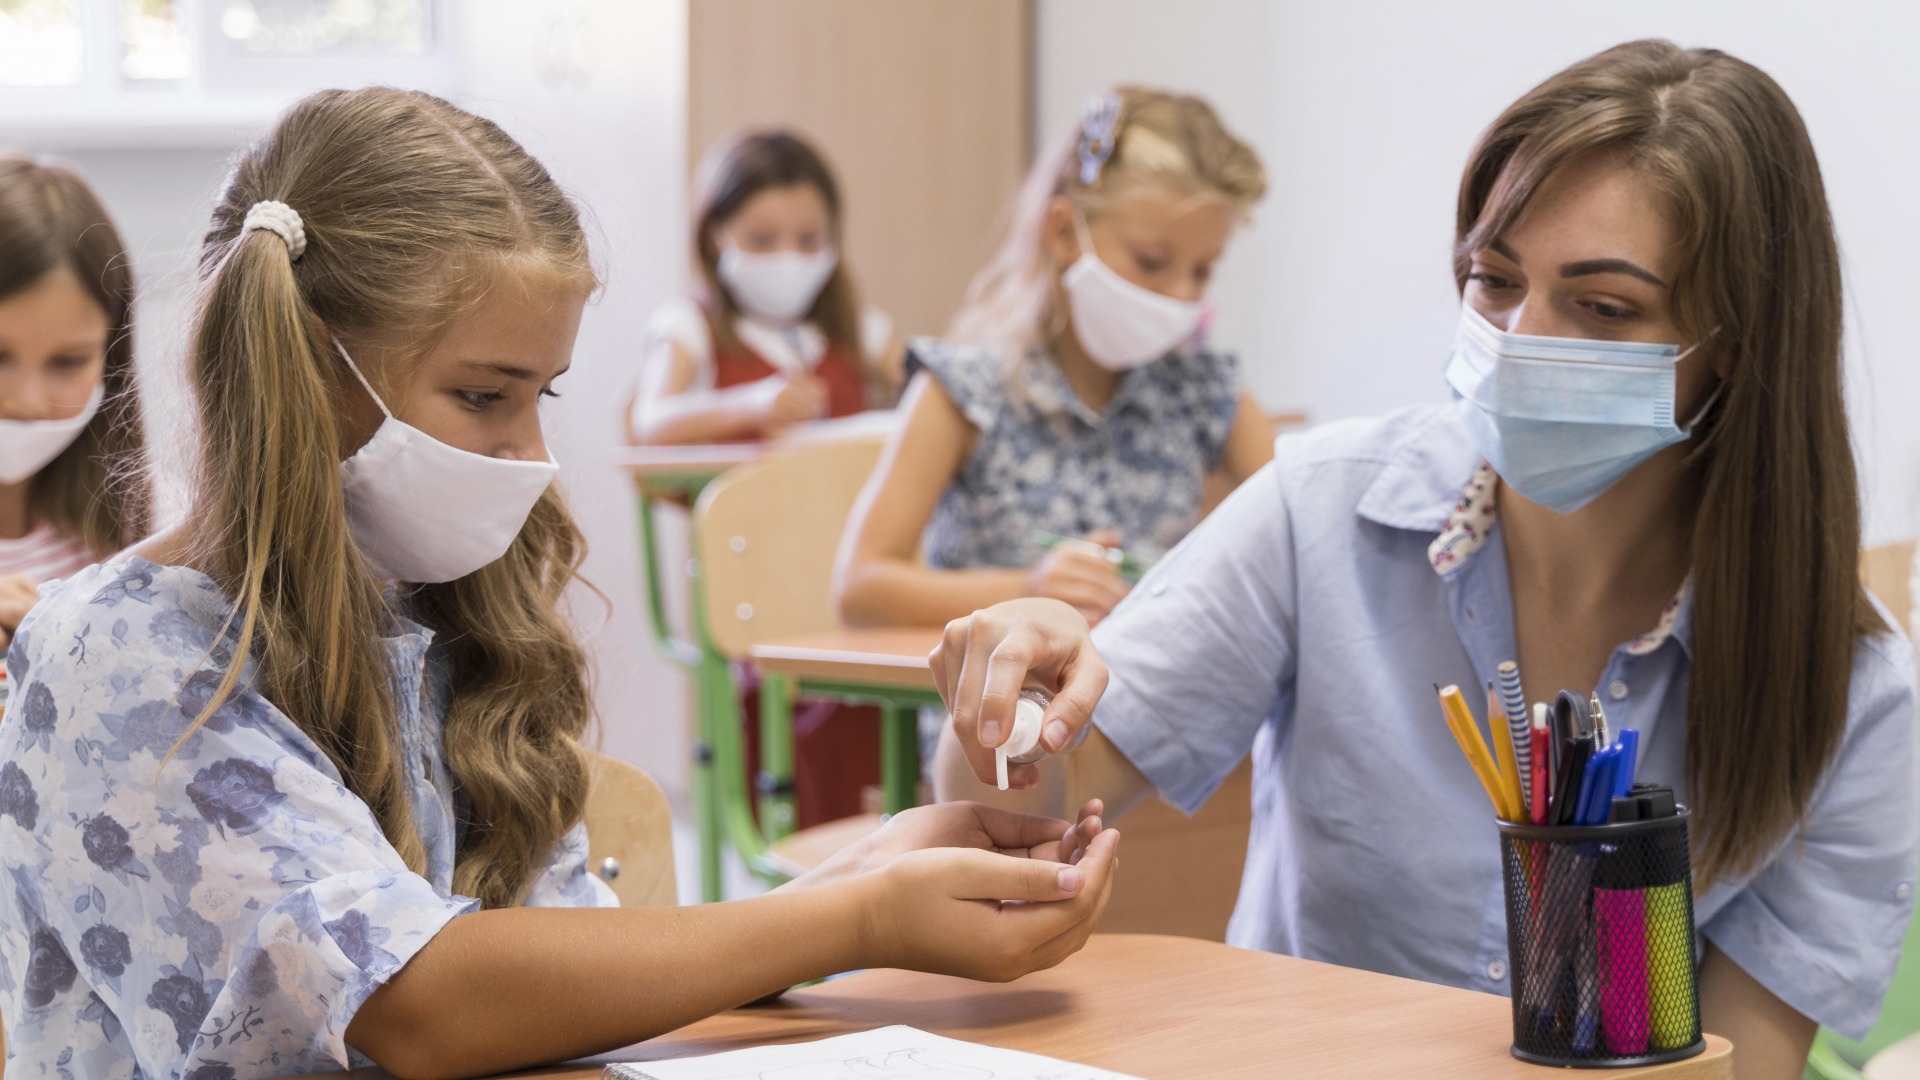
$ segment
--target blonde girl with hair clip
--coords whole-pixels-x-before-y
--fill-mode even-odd
[[[842,248],[844,212],[840,189],[824,157],[808,141],[785,129],[740,132],[710,147],[696,172],[692,245],[699,286],[695,295],[670,299],[654,313],[648,329],[642,372],[628,409],[629,437],[638,444],[675,444],[767,438],[804,421],[844,416],[893,405],[900,382],[902,347],[885,312],[860,304]]]
[[[582,542],[557,487],[537,404],[568,367],[580,316],[596,281],[577,211],[542,167],[494,124],[424,94],[378,88],[311,95],[237,161],[205,235],[189,360],[203,443],[193,501],[183,524],[56,586],[20,628],[9,658],[17,695],[0,726],[0,862],[8,895],[0,913],[0,1007],[11,1061],[55,1062],[84,1077],[196,1078],[289,1075],[375,1063],[402,1077],[483,1075],[614,1049],[807,979],[851,968],[900,966],[1004,980],[1057,962],[1084,942],[1108,895],[1116,834],[972,806],[911,811],[821,869],[766,897],[694,908],[621,910],[586,866],[584,740],[590,709],[584,654],[557,607],[582,558]]]
[[[1153,560],[1177,542],[1203,514],[1202,489],[1211,473],[1235,486],[1271,458],[1272,431],[1240,380],[1235,359],[1205,346],[1205,295],[1212,272],[1233,233],[1266,189],[1266,174],[1253,150],[1226,131],[1209,105],[1194,97],[1128,86],[1092,99],[1081,122],[1037,165],[1017,201],[1005,242],[973,283],[949,341],[916,340],[909,349],[912,378],[902,404],[908,420],[890,443],[851,518],[840,556],[836,585],[843,618],[858,624],[936,624],[1002,600],[1033,595],[1060,599],[1098,622],[1131,587],[1123,568]]]
[[[128,255],[117,229],[84,178],[66,165],[18,154],[0,154],[0,650],[36,601],[39,583],[69,575],[146,535],[150,500],[132,346],[134,286]]]

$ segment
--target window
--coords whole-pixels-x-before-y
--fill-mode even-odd
[[[429,7],[425,0],[232,0],[225,2],[217,20],[222,37],[240,49],[256,54],[303,55],[334,52],[419,54],[429,48],[432,30]]]
[[[85,39],[76,0],[0,0],[0,86],[72,86],[81,83],[85,73]]]
[[[128,80],[182,80],[191,73],[192,61],[182,4],[177,0],[125,0],[120,31],[122,49],[121,72]]]
[[[287,103],[308,92],[328,86],[402,85],[444,94],[456,92],[460,70],[443,23],[457,7],[448,0],[0,0],[0,142],[56,149],[93,146],[230,145],[264,128]]]

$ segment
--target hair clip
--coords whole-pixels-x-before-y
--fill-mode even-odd
[[[1118,124],[1122,103],[1120,95],[1113,91],[1091,97],[1086,105],[1077,148],[1080,182],[1087,187],[1096,182],[1103,167],[1111,157],[1116,143]]]

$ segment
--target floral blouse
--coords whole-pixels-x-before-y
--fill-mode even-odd
[[[941,569],[1028,566],[1042,555],[1035,532],[1074,536],[1101,529],[1118,529],[1129,552],[1151,562],[1177,543],[1197,522],[1205,477],[1221,462],[1240,396],[1237,361],[1230,355],[1205,350],[1176,352],[1126,374],[1105,410],[1095,413],[1071,389],[1057,363],[1042,346],[1029,351],[1012,373],[987,349],[917,338],[909,349],[909,370],[926,369],[979,433],[975,451],[941,497],[923,533],[927,565]]]
[[[442,751],[441,728],[451,693],[427,629],[402,618],[382,644],[392,663],[399,733],[409,762],[409,799],[428,857],[425,876],[408,871],[366,805],[344,788],[336,767],[290,719],[251,689],[251,661],[234,693],[198,732],[178,741],[222,679],[234,637],[219,635],[231,603],[210,578],[191,570],[125,557],[49,586],[15,636],[7,660],[14,690],[0,725],[0,1006],[6,1026],[6,1078],[196,1080],[297,1074],[369,1064],[343,1041],[357,1008],[454,917],[478,909],[478,900],[450,894],[463,799]],[[552,853],[526,903],[549,906],[613,906],[612,892],[587,870],[585,828],[577,826]]]

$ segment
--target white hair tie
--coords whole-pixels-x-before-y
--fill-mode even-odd
[[[255,203],[249,210],[243,223],[242,235],[257,229],[270,231],[278,235],[285,243],[292,261],[300,259],[306,248],[306,236],[301,218],[297,211],[282,202],[267,200]]]

